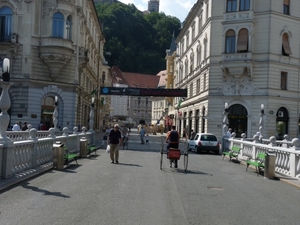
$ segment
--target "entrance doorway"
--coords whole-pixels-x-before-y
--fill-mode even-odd
[[[41,124],[42,122],[45,126],[44,130],[45,129],[47,130],[52,127],[53,127],[53,119],[54,105],[55,101],[54,97],[45,97],[41,107]]]
[[[246,109],[243,105],[237,104],[233,105],[229,108],[228,121],[229,119],[229,128],[232,128],[232,132],[234,132],[236,133],[236,137],[241,137],[242,132],[243,133],[247,133],[247,116],[248,114]]]
[[[284,107],[280,107],[276,114],[276,137],[278,140],[282,140],[285,134],[288,134],[288,123],[289,117],[287,109]]]

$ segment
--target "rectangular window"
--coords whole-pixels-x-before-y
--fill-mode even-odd
[[[236,12],[237,8],[237,0],[227,0],[227,12]]]
[[[287,72],[281,72],[281,90],[287,90]]]
[[[105,80],[106,76],[105,72],[102,72],[102,84],[104,85],[105,84]]]
[[[188,48],[189,44],[189,32],[186,36],[186,48]]]
[[[197,79],[196,84],[196,92],[199,93],[200,91],[200,79]]]
[[[195,38],[195,24],[193,24],[192,29],[192,40],[196,39]]]
[[[290,12],[290,1],[288,0],[284,0],[283,3],[283,12],[285,15],[289,15],[290,14],[289,10]]]
[[[241,11],[246,11],[250,10],[250,0],[240,0],[240,4],[239,9]]]
[[[199,16],[199,19],[198,30],[199,28],[198,33],[200,34],[202,27],[202,15]]]

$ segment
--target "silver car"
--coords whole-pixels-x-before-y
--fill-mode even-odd
[[[196,133],[188,142],[188,148],[190,151],[194,151],[198,154],[203,151],[207,152],[211,151],[215,153],[215,154],[219,154],[220,149],[220,145],[219,142],[214,134],[210,133]]]

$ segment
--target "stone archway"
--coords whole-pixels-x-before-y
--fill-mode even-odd
[[[238,104],[235,104],[229,107],[228,116],[228,121],[229,125],[228,128],[232,128],[233,132],[235,132],[237,136],[235,137],[241,137],[242,132],[243,133],[247,133],[247,119],[248,113],[246,108],[242,105]]]

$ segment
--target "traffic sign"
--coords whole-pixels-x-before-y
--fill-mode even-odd
[[[165,97],[187,97],[187,89],[158,89],[138,88],[131,88],[111,87],[101,87],[100,90],[100,94],[103,95],[118,95],[137,96],[147,96],[160,97],[158,96]]]

